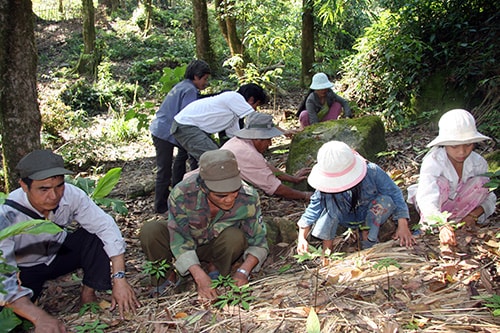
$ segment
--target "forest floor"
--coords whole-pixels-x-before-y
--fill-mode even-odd
[[[152,287],[148,276],[142,272],[145,259],[139,245],[138,232],[144,222],[166,218],[153,212],[155,152],[151,142],[140,141],[120,146],[102,147],[101,155],[106,157],[99,163],[106,169],[116,166],[123,167],[121,179],[112,196],[124,199],[130,212],[126,216],[117,216],[117,222],[127,242],[127,278],[134,288],[142,304],[136,315],[129,314],[123,322],[116,313],[108,311],[110,296],[107,292],[99,295],[103,300],[99,314],[79,314],[79,274],[67,275],[49,283],[39,302],[43,308],[61,318],[72,332],[99,332],[91,329],[85,331],[81,328],[87,323],[102,323],[108,325],[104,332],[305,332],[308,315],[312,307],[317,312],[322,332],[500,332],[500,321],[482,301],[475,299],[475,295],[498,295],[500,288],[499,262],[500,246],[495,236],[500,232],[500,220],[497,213],[490,219],[490,223],[472,233],[463,231],[458,232],[459,244],[452,256],[444,256],[440,253],[437,235],[425,235],[418,238],[417,245],[409,249],[402,248],[392,241],[382,243],[369,250],[358,251],[352,242],[339,238],[338,246],[348,253],[343,259],[322,263],[316,261],[300,263],[293,257],[295,246],[293,241],[272,244],[270,254],[261,271],[252,277],[253,300],[248,311],[235,307],[230,307],[220,310],[211,305],[197,303],[195,284],[188,276],[181,285],[158,298],[151,298],[149,294]],[[392,153],[380,158],[377,163],[397,180],[403,191],[416,181],[425,146],[437,134],[434,126],[420,126],[411,130],[386,134],[387,151]],[[304,203],[270,197],[260,191],[263,215],[266,219],[283,218],[295,224],[305,207]],[[286,128],[295,128],[298,122],[285,117],[286,112],[293,113],[300,98],[292,95],[279,98],[274,106],[262,110],[273,114],[280,125]],[[38,32],[39,48],[50,47],[64,40],[64,34],[72,32],[72,28],[48,25],[45,31]],[[290,139],[276,138],[266,156],[274,165],[284,168]],[[41,93],[57,89],[52,82],[40,80],[39,84]],[[388,258],[393,258],[397,264],[380,270],[373,266]],[[494,144],[480,144],[477,150],[481,153],[492,151]],[[97,126],[107,126],[107,119],[103,117]]]

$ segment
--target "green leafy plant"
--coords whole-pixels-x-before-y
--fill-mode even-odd
[[[105,323],[103,323],[98,319],[93,322],[89,323],[88,322],[82,325],[76,326],[75,328],[76,332],[81,333],[91,332],[94,333],[104,333],[106,328],[110,326]]]
[[[491,309],[492,311],[493,316],[500,316],[500,295],[491,295],[489,296],[475,296],[471,297],[474,299],[478,299],[486,302],[488,302],[483,305]]]
[[[311,307],[309,311],[308,317],[306,321],[306,332],[309,333],[320,333],[321,331],[320,326],[320,322],[314,307]]]
[[[485,183],[484,186],[485,187],[489,189],[490,191],[494,191],[498,189],[500,185],[500,169],[493,172],[488,172],[483,175],[490,178],[489,182]]]
[[[45,233],[55,234],[62,231],[62,229],[51,221],[43,220],[29,220],[9,226],[1,230],[0,231],[0,241],[19,234],[33,234],[33,235]],[[0,321],[5,332],[8,332],[23,323],[11,309],[4,307],[0,313]],[[3,283],[4,279],[3,275],[19,271],[16,267],[6,264],[3,255],[3,253],[0,249],[0,293],[6,294]],[[1,203],[3,203],[5,199],[5,194],[1,192]]]
[[[249,284],[241,286],[237,286],[234,279],[230,276],[224,276],[220,275],[217,279],[212,281],[212,288],[222,288],[225,292],[217,297],[217,300],[214,304],[215,307],[222,309],[227,306],[236,306],[238,310],[238,315],[240,328],[240,332],[243,332],[243,328],[242,324],[240,308],[248,311],[250,307],[249,303],[256,298],[251,295],[253,290]]]
[[[392,295],[390,283],[389,268],[391,266],[393,266],[399,269],[401,269],[402,268],[396,260],[392,258],[385,258],[378,261],[377,262],[377,263],[373,265],[373,268],[378,270],[385,269],[386,273],[388,289],[387,287],[387,296],[388,300],[392,300]]]
[[[123,200],[106,198],[119,181],[122,169],[120,168],[112,168],[102,177],[98,180],[97,185],[95,180],[89,178],[75,177],[77,178],[66,177],[66,181],[78,187],[87,193],[94,202],[105,207],[109,207],[116,212],[124,215],[128,213],[128,211]]]
[[[344,253],[331,253],[330,249],[323,250],[321,247],[317,248],[313,246],[309,245],[308,251],[304,253],[295,255],[292,257],[296,258],[298,263],[301,263],[308,260],[313,261],[319,258],[323,258],[324,261],[329,260],[337,260],[343,257]],[[314,296],[313,307],[316,307],[318,292],[319,271],[322,266],[318,263],[317,267],[314,271],[315,282],[315,289]]]
[[[165,259],[162,260],[151,261],[147,260],[145,263],[143,267],[143,272],[155,278],[156,284],[156,295],[158,299],[160,293],[159,288],[159,281],[161,278],[165,278],[170,266]]]
[[[88,312],[92,315],[95,315],[99,313],[101,309],[98,303],[94,302],[90,302],[82,305],[79,311],[79,316],[81,316]]]

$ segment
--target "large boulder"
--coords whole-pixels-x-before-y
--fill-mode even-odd
[[[304,167],[312,167],[315,163],[318,149],[325,143],[332,140],[343,141],[357,151],[364,157],[369,160],[375,162],[377,158],[377,153],[384,151],[388,147],[385,138],[385,131],[384,126],[380,118],[376,116],[366,116],[364,117],[321,122],[307,127],[301,132],[295,135],[291,143],[286,168],[287,173],[292,174]],[[301,189],[305,189],[307,185],[305,182],[294,187]]]

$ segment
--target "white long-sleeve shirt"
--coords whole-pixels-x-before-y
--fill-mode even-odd
[[[90,233],[96,234],[103,243],[105,251],[110,258],[124,253],[126,245],[119,229],[113,218],[96,205],[86,193],[75,186],[66,183],[63,195],[58,207],[50,213],[48,219],[52,221],[63,228],[69,225],[73,222],[77,222],[82,227]],[[66,238],[67,232],[63,231],[57,234],[51,234],[43,233],[38,235],[20,234],[0,241],[0,247],[7,264],[14,266],[28,267],[40,264],[50,264],[54,259],[58,250]],[[3,285],[8,294],[0,294],[0,306],[13,301],[23,296],[31,294],[31,290],[23,287],[18,286],[16,274],[4,275]],[[20,222],[31,220],[33,219],[14,208],[3,204],[0,208],[0,230]],[[20,187],[9,194],[9,199],[13,200],[43,216],[30,203],[25,192]]]
[[[411,203],[415,197],[419,209],[423,217],[434,215],[440,213],[439,197],[440,195],[437,181],[438,177],[444,177],[449,181],[450,189],[450,197],[454,197],[459,183],[459,178],[451,162],[448,157],[444,147],[433,147],[427,154],[422,161],[418,184],[413,185],[408,188],[408,198]],[[488,166],[486,160],[476,152],[472,152],[464,162],[462,176],[460,180],[463,184],[472,177],[483,175],[488,171]],[[480,216],[478,222],[485,222],[483,221],[495,212],[496,198],[495,193],[491,192],[481,204],[484,210],[484,214]]]

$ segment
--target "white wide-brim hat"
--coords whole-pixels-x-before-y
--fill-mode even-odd
[[[343,142],[337,141],[330,141],[322,145],[318,151],[317,158],[317,163],[314,165],[308,178],[308,183],[317,190],[328,193],[338,193],[350,189],[362,181],[366,175],[367,171],[367,164],[365,159]]]
[[[328,76],[324,73],[318,73],[313,76],[311,86],[310,84],[310,89],[314,90],[318,90],[327,89],[333,87],[333,83],[329,81]]]
[[[439,129],[439,135],[427,145],[427,147],[438,146],[448,146],[475,143],[490,139],[489,137],[485,136],[477,131],[475,120],[472,114],[465,110],[461,109],[453,109],[442,115],[438,123]]]

